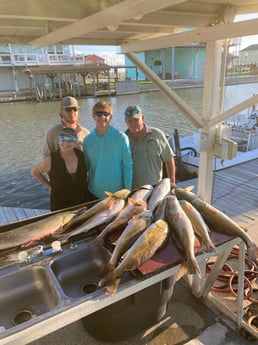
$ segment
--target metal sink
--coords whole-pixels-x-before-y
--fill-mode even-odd
[[[51,310],[56,306],[59,300],[57,293],[53,285],[45,268],[40,266],[22,268],[18,271],[0,277],[0,325],[6,329],[10,328],[30,320]]]
[[[51,268],[59,283],[65,295],[71,298],[78,298],[87,296],[91,293],[95,292],[98,288],[98,284],[100,279],[100,275],[109,259],[111,254],[106,248],[100,247],[93,244],[90,240],[85,247],[81,249],[77,248],[73,251],[57,258],[51,263]]]

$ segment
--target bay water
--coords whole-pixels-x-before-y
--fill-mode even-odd
[[[26,102],[4,103],[0,104],[1,114],[1,127],[0,174],[0,206],[4,206],[41,209],[49,209],[49,200],[48,189],[33,178],[30,173],[31,168],[41,160],[43,138],[48,128],[60,121],[59,114],[60,100],[44,102]],[[80,124],[91,130],[96,126],[91,114],[92,107],[99,100],[109,101],[113,106],[113,113],[112,125],[123,131],[127,128],[124,121],[124,110],[129,105],[138,104],[142,108],[146,123],[161,129],[168,135],[173,135],[174,129],[177,128],[180,136],[191,134],[195,129],[191,123],[177,107],[158,91],[152,91],[144,93],[112,97],[87,98],[79,100],[80,108]],[[258,83],[251,83],[225,86],[225,110],[258,93]],[[180,97],[200,115],[202,111],[202,88],[187,88],[174,90]]]

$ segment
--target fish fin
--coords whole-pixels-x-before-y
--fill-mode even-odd
[[[112,197],[113,195],[113,193],[108,191],[104,191],[104,192],[107,196]]]
[[[111,210],[114,204],[114,199],[112,198],[110,198],[109,202],[108,200],[107,209],[110,210]]]
[[[193,190],[195,186],[193,185],[191,185],[183,189],[186,191],[189,192]]]
[[[128,203],[132,204],[130,205],[134,205],[138,202],[132,198],[129,197],[128,199]]]

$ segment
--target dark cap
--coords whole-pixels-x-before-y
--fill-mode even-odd
[[[61,108],[65,109],[73,107],[79,108],[78,103],[78,102],[75,98],[70,96],[68,96],[64,97],[61,101]]]
[[[76,130],[72,128],[67,128],[65,127],[61,129],[59,134],[60,136],[64,136],[73,138],[77,140],[77,134]]]
[[[138,105],[134,105],[132,106],[128,106],[125,111],[125,113],[124,111],[125,117],[126,119],[131,118],[139,119],[142,115],[142,111],[140,107]]]

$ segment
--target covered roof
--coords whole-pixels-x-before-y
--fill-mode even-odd
[[[247,47],[241,50],[242,51],[254,51],[252,50],[257,51],[258,49],[258,44],[254,44],[250,45]]]
[[[134,52],[189,43],[202,43],[210,39],[220,39],[258,34],[258,18],[244,23],[232,23],[235,14],[253,13],[258,11],[258,4],[257,0],[155,0],[101,0],[97,1],[85,0],[52,0],[50,4],[47,0],[9,0],[0,2],[0,43],[31,44],[34,48],[58,44],[95,45],[114,45],[122,47],[122,52]]]

